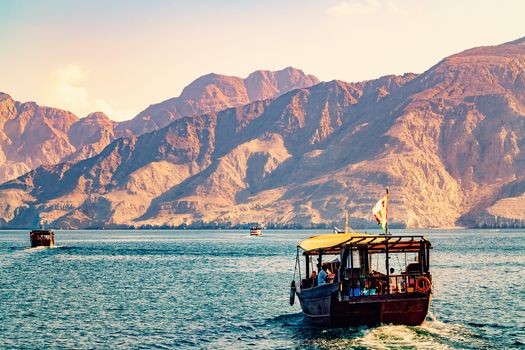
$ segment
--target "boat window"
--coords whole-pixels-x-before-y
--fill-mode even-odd
[[[387,270],[386,267],[386,256],[383,252],[378,254],[370,254],[369,257],[369,261],[370,269],[372,273],[379,273],[385,275]],[[391,256],[390,259],[392,258]]]
[[[355,250],[353,250],[352,253],[353,267],[356,268],[360,268],[362,264],[361,265],[361,261],[359,251]]]
[[[339,254],[321,254],[319,255],[306,255],[306,259],[302,262],[306,262],[301,269],[301,288],[305,289],[317,286],[318,281],[317,278],[322,266],[327,265],[328,269],[329,278],[327,282],[332,283],[337,282],[338,279],[337,276],[340,265],[340,258]]]
[[[407,274],[420,272],[420,265],[418,255],[418,253],[407,253],[405,254],[404,255],[404,261],[401,262],[402,267],[399,271]]]
[[[420,266],[418,257],[418,253],[410,252],[412,253],[389,253],[389,268],[393,268],[396,274],[405,273],[415,273],[420,271]],[[386,257],[384,253],[380,253],[376,254],[369,254],[369,267],[371,272],[376,273],[386,274]]]
[[[339,267],[340,263],[340,259],[339,254],[333,254],[335,255],[329,254],[331,255],[323,255],[322,260],[322,265],[328,264],[330,272],[331,274],[336,273],[336,272]]]
[[[361,261],[359,251],[355,250],[352,250],[350,255],[349,253],[346,260],[346,266],[347,268],[351,268],[353,265],[353,268],[360,268],[362,264],[361,265]]]

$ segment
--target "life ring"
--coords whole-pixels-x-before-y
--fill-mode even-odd
[[[427,277],[423,276],[420,276],[416,281],[416,291],[422,293],[426,293],[430,290],[431,286],[431,282]]]
[[[290,301],[289,301],[291,306],[293,306],[295,298],[296,288],[295,282],[294,279],[291,283],[290,292]]]

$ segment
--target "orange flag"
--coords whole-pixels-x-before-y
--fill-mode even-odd
[[[386,230],[386,226],[388,222],[388,191],[387,194],[376,203],[372,211],[374,216],[378,223],[382,226],[383,230]]]

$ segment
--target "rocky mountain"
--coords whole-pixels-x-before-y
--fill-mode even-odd
[[[294,89],[313,85],[319,82],[314,76],[304,74],[301,70],[290,67],[279,71],[256,71],[244,79],[213,74],[200,77],[183,90],[181,96],[149,107],[132,120],[120,123],[112,121],[100,111],[81,119],[69,112],[53,108],[40,106],[33,102],[22,103],[15,101],[7,94],[0,93],[0,183],[13,179],[41,165],[51,165],[66,161],[80,160],[96,155],[106,146],[117,138],[124,136],[137,136],[149,131],[157,129],[182,116],[216,112],[228,107],[246,104],[252,101],[274,97]]]
[[[121,123],[117,128],[118,132],[128,134],[138,135],[158,129],[183,116],[194,116],[222,110],[226,108],[240,106],[256,101],[274,98],[294,89],[312,86],[320,82],[315,76],[307,75],[302,71],[292,67],[288,67],[282,70],[276,71],[259,70],[252,73],[244,79],[238,77],[221,75],[213,73],[200,77],[184,88],[180,96],[150,106],[131,120]]]
[[[43,164],[54,164],[59,163],[82,147],[95,147],[99,144],[103,149],[110,141],[104,142],[94,134],[89,138],[79,137],[83,133],[70,134],[71,130],[77,129],[90,118],[78,119],[73,113],[53,108],[40,106],[33,102],[22,103],[15,101],[7,94],[0,93],[0,182],[15,178]]]
[[[0,213],[4,226],[32,226],[40,216],[58,227],[91,227],[129,225],[176,225],[200,222],[235,223],[261,222],[308,224],[329,223],[340,218],[343,208],[349,208],[353,224],[371,222],[370,209],[388,185],[391,193],[390,219],[395,223],[411,227],[443,227],[459,225],[482,225],[505,220],[511,223],[525,219],[525,185],[523,153],[525,129],[525,38],[501,45],[471,49],[446,58],[420,75],[387,76],[375,80],[356,83],[333,81],[291,91],[276,98],[261,100],[221,111],[176,119],[165,127],[143,135],[116,140],[94,157],[79,161],[41,167],[0,186]]]

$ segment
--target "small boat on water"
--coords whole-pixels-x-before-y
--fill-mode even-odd
[[[304,315],[313,322],[331,326],[373,326],[383,324],[390,324],[416,326],[422,324],[427,316],[432,296],[432,278],[429,268],[429,252],[432,244],[425,237],[418,235],[396,236],[387,234],[387,215],[388,191],[380,207],[374,207],[374,215],[385,229],[385,234],[377,235],[358,233],[346,233],[326,234],[310,237],[300,242],[297,247],[296,269],[299,273],[299,285],[292,281],[290,303],[292,306],[297,295]]]
[[[38,229],[36,230],[32,230],[30,233],[30,237],[31,247],[41,247],[39,246],[48,247],[53,247],[54,245],[54,234],[53,230],[42,229]]]
[[[262,230],[262,228],[258,226],[254,226],[250,228],[250,236],[261,236],[263,235]]]

